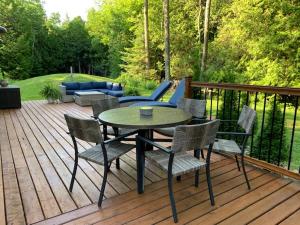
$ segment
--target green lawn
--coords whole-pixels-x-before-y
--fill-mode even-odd
[[[55,74],[51,75],[41,76],[29,79],[18,81],[13,81],[12,83],[19,86],[21,91],[21,97],[23,101],[32,100],[36,100],[43,99],[41,95],[39,93],[44,84],[51,82],[58,86],[61,82],[68,81],[112,81],[114,80],[105,77],[101,77],[97,76],[81,74],[73,74],[73,77],[69,74]]]
[[[14,84],[20,87],[21,91],[21,95],[22,101],[35,100],[39,100],[44,98],[39,94],[39,93],[41,89],[45,84],[49,82],[53,83],[58,86],[61,83],[67,81],[105,81],[118,82],[106,77],[105,77],[83,74],[73,74],[73,77],[69,74],[53,74],[51,75],[46,75],[19,81],[10,81],[10,83]],[[144,85],[138,85],[140,86],[136,87],[141,95],[151,95],[152,91],[145,88]],[[169,91],[165,96],[163,100],[168,100],[172,93],[172,91]]]

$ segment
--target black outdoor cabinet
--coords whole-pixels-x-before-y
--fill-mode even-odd
[[[17,108],[21,108],[21,104],[20,89],[19,87],[12,85],[7,86],[9,87],[0,87],[0,109]]]

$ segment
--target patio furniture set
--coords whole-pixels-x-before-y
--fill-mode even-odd
[[[184,98],[184,81],[181,81],[167,104],[157,101],[171,86],[170,82],[165,82],[149,97],[138,97],[107,98],[92,101],[93,115],[91,119],[80,119],[65,113],[65,117],[75,150],[75,162],[69,190],[71,192],[73,188],[79,157],[104,166],[104,172],[98,204],[101,208],[107,179],[111,164],[116,159],[116,169],[120,169],[119,157],[136,147],[137,189],[139,194],[144,193],[144,181],[145,159],[157,166],[167,173],[168,181],[168,188],[174,222],[178,222],[175,200],[173,192],[173,176],[179,180],[183,174],[195,172],[195,188],[199,183],[199,170],[205,168],[208,188],[211,205],[215,204],[210,174],[210,160],[212,152],[221,152],[233,154],[236,159],[238,170],[240,170],[238,155],[241,160],[241,167],[249,190],[250,186],[245,169],[244,156],[247,140],[251,133],[255,120],[256,112],[247,106],[244,106],[237,122],[243,132],[220,132],[219,127],[222,122],[218,119],[208,121],[205,116],[206,110],[206,101]],[[79,153],[77,146],[77,139],[95,143],[95,146]],[[140,114],[140,106],[153,106],[153,112],[151,116],[144,116]],[[154,138],[154,131],[167,137],[163,139]],[[171,142],[170,148],[163,146],[158,142]],[[130,103],[135,103],[127,107],[121,107],[122,103]],[[225,135],[237,138],[221,139]],[[207,150],[205,157],[203,150]],[[136,141],[129,144],[128,141]],[[193,154],[188,153],[193,150]]]

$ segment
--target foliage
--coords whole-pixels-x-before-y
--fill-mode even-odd
[[[150,81],[146,81],[144,87],[145,85],[145,89],[150,90],[154,90],[157,86],[156,82],[152,81],[148,80]]]
[[[74,72],[102,75],[116,77],[123,75],[132,77],[133,83],[137,81],[152,80],[161,81],[164,77],[164,41],[162,1],[149,1],[149,30],[150,74],[146,73],[143,14],[143,0],[100,0],[98,8],[90,10],[87,23],[79,17],[69,20],[61,21],[57,12],[47,19],[40,0],[0,0],[0,24],[6,27],[8,32],[1,36],[0,47],[0,67],[5,76],[12,79],[23,79],[50,73],[69,72],[71,65]],[[201,81],[245,83],[280,86],[300,86],[300,30],[299,26],[300,16],[300,2],[293,0],[272,1],[268,0],[212,0],[210,24],[207,69],[201,76]],[[187,75],[192,75],[195,79],[199,79],[200,63],[202,45],[204,9],[205,1],[183,0],[172,0],[170,6],[171,77],[177,79]]]
[[[274,99],[272,96],[269,101],[265,122],[263,129],[263,134],[261,138],[260,136],[261,130],[257,132],[260,135],[256,135],[254,140],[254,144],[252,152],[252,156],[272,163],[277,164],[280,150],[280,156],[281,160],[280,161],[280,166],[285,165],[288,159],[288,148],[286,136],[287,131],[286,126],[285,120],[282,129],[282,122],[283,114],[280,107],[279,108],[278,101],[275,106],[275,110],[273,110],[274,104]],[[262,140],[261,145],[260,142],[260,137]],[[282,143],[280,143],[281,137],[282,139]],[[270,140],[272,141],[270,146]],[[273,120],[274,122],[272,126]],[[274,114],[274,119],[273,117]],[[281,134],[282,131],[282,136]]]
[[[50,99],[55,100],[60,99],[61,95],[60,91],[58,89],[56,85],[55,87],[53,83],[48,83],[43,86],[43,87],[40,91],[40,95],[43,97],[47,99]]]
[[[126,88],[125,89],[125,95],[128,96],[140,96],[140,93],[136,87],[128,87]]]

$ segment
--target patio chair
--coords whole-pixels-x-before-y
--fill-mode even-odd
[[[112,109],[121,107],[120,106],[120,104],[117,98],[106,98],[106,99],[95,101],[92,102],[93,118],[98,120],[98,118],[99,114],[103,112]],[[116,137],[120,135],[122,135],[126,134],[130,132],[136,131],[137,130],[122,128],[116,128],[102,124],[101,124],[103,127],[103,132],[104,140],[108,140],[108,135],[112,135]],[[116,160],[116,165],[117,169],[120,169],[120,163],[118,157]]]
[[[169,101],[168,102],[152,101],[141,102],[130,105],[131,106],[154,106],[169,107],[176,108],[177,106],[178,101],[183,97],[184,97],[185,87],[185,80],[181,80],[178,85],[174,93],[171,97]]]
[[[137,137],[137,149],[140,149],[143,144],[146,143],[158,148],[158,150],[150,151],[145,151],[145,157],[151,162],[155,164],[168,173],[168,184],[169,194],[173,216],[174,222],[178,222],[172,183],[173,176],[180,176],[187,173],[195,171],[195,186],[198,187],[199,179],[199,170],[202,168],[206,168],[206,172],[207,182],[210,198],[211,205],[214,205],[214,199],[210,175],[210,159],[212,148],[220,122],[219,119],[202,124],[190,125],[181,125],[176,127],[171,148],[166,148],[148,139],[138,136]],[[208,145],[209,145],[206,161],[199,161],[199,155],[195,157],[188,153],[187,151],[195,149],[201,149]]]
[[[183,110],[192,114],[193,118],[191,123],[195,124],[196,123],[201,123],[205,122],[206,105],[206,101],[204,100],[191,99],[185,98],[181,98],[178,103],[177,106],[177,108],[179,108]],[[169,137],[174,137],[175,127],[170,127],[168,128],[160,128],[153,130],[160,134]],[[201,148],[201,155],[203,159],[204,157],[203,150]]]
[[[125,105],[126,102],[126,105],[133,104],[134,102],[149,101],[158,101],[169,89],[172,85],[172,82],[168,81],[164,81],[155,89],[151,96],[126,96],[118,98],[120,104]]]
[[[103,166],[104,166],[104,174],[99,197],[98,206],[101,207],[102,202],[104,194],[107,178],[107,174],[109,170],[109,166],[113,161],[129,151],[135,147],[134,145],[130,144],[125,144],[119,141],[128,136],[133,134],[131,133],[117,137],[117,138],[104,141],[102,137],[102,133],[100,129],[98,121],[91,119],[81,119],[73,117],[65,113],[65,117],[69,131],[69,133],[72,139],[75,151],[75,162],[72,175],[69,191],[72,192],[78,164],[78,158],[82,158]],[[84,151],[79,153],[76,138],[85,141],[89,142],[96,143],[96,145]]]
[[[246,145],[248,138],[248,137],[252,135],[252,129],[255,122],[256,115],[256,111],[252,109],[245,105],[244,105],[241,113],[237,122],[237,126],[238,126],[245,132],[217,132],[218,136],[222,135],[222,136],[226,135],[231,136],[229,140],[225,139],[221,139],[217,138],[213,146],[213,151],[218,152],[222,152],[227,153],[234,154],[236,161],[239,172],[240,171],[240,167],[238,159],[238,157],[236,156],[240,155],[241,159],[241,163],[245,179],[249,190],[251,189],[250,185],[245,168],[244,161],[244,156]],[[241,138],[240,144],[238,144],[235,139],[234,141],[231,137]],[[223,122],[232,122],[232,120],[226,120],[224,121],[220,121]]]

